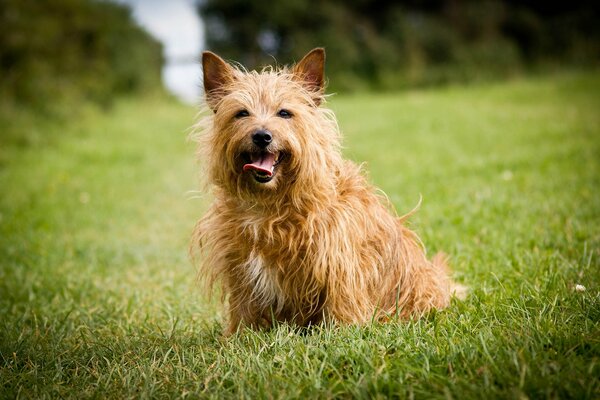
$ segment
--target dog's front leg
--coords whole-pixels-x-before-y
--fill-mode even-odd
[[[234,310],[230,310],[229,314],[229,318],[228,325],[224,333],[225,336],[229,336],[246,327],[254,329],[265,329],[271,327],[273,323],[272,320],[264,315],[254,316],[256,315],[243,315]]]
[[[232,293],[229,302],[229,314],[228,325],[224,333],[225,336],[229,336],[246,327],[254,329],[264,329],[272,326],[272,319],[270,313],[266,312],[258,307],[247,297],[242,294],[235,295]]]

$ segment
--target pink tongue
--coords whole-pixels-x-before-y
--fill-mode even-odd
[[[271,153],[266,152],[258,154],[258,153],[251,154],[251,160],[252,162],[243,166],[243,171],[255,170],[268,176],[273,176],[273,168],[275,161],[275,155]]]

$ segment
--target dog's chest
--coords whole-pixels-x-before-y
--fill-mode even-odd
[[[244,270],[252,293],[252,301],[264,308],[274,307],[276,309],[281,309],[285,303],[285,296],[278,278],[276,271],[267,264],[261,255],[250,254],[247,261],[244,266]]]

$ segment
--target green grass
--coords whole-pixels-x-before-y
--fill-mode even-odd
[[[109,115],[88,113],[67,126],[53,128],[58,139],[42,146],[1,149],[0,179],[0,398],[244,397],[249,398],[365,397],[450,398],[600,398],[600,74],[566,75],[470,87],[382,95],[338,96],[331,100],[345,135],[345,153],[354,160],[367,162],[371,180],[387,192],[401,214],[410,210],[423,195],[423,205],[412,221],[431,253],[442,249],[450,255],[456,278],[472,288],[468,299],[418,321],[356,327],[319,327],[304,335],[285,325],[268,332],[246,332],[226,340],[219,337],[224,318],[219,305],[203,301],[186,248],[194,223],[206,207],[207,195],[190,191],[198,188],[193,145],[185,140],[196,110],[163,100],[122,100]],[[575,284],[585,285],[586,292],[575,291]]]

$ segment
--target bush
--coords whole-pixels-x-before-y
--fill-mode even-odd
[[[283,63],[295,62],[306,52],[315,46],[326,46],[328,54],[327,70],[334,91],[368,88],[387,89],[506,77],[526,68],[549,63],[564,65],[596,65],[600,59],[600,26],[597,22],[599,7],[590,4],[550,3],[511,0],[425,1],[410,0],[402,2],[355,0],[324,0],[317,2],[306,0],[292,0],[283,2],[232,0],[202,0],[197,8],[205,21],[205,35],[208,48],[252,68],[272,62],[272,57]]]
[[[123,6],[102,1],[64,0],[43,1],[33,0],[3,0],[0,4],[0,24],[2,31],[0,35],[0,93],[3,99],[41,111],[52,111],[57,105],[68,101],[69,105],[86,101],[107,105],[115,95],[142,91],[159,87],[162,62],[162,46],[133,22],[129,10]]]

